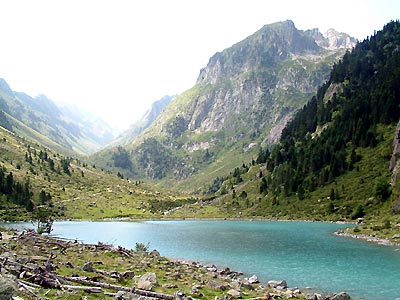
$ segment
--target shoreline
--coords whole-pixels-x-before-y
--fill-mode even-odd
[[[44,235],[39,235],[33,230],[20,230],[5,231],[1,243],[4,251],[0,251],[0,256],[4,261],[3,268],[11,277],[3,277],[4,273],[0,275],[0,281],[26,285],[38,295],[42,292],[56,291],[64,299],[66,295],[74,291],[81,290],[85,293],[102,293],[109,296],[121,293],[122,299],[130,299],[128,294],[124,292],[144,295],[148,294],[159,295],[169,297],[164,299],[193,299],[192,296],[199,297],[205,297],[217,294],[216,299],[235,299],[246,295],[254,299],[274,299],[279,298],[308,299],[308,296],[318,299],[337,299],[331,298],[339,295],[347,297],[338,299],[351,299],[346,293],[321,294],[307,288],[288,287],[285,280],[270,280],[263,285],[255,274],[247,279],[242,272],[238,272],[226,267],[179,259],[173,259],[161,256],[156,250],[140,252],[118,246],[117,247],[99,242],[95,244],[89,244],[82,242],[74,242]],[[148,278],[149,274],[154,274],[155,281],[148,289],[140,283],[143,278]],[[96,274],[102,276],[104,282],[99,283],[91,279]],[[64,268],[69,275],[62,275],[57,272],[58,268]],[[116,271],[107,271],[109,265],[115,268],[116,264],[121,267]],[[116,294],[108,293],[109,288],[120,291]],[[31,262],[26,267],[21,264],[22,260]],[[32,245],[36,245],[35,251],[31,252]],[[158,278],[165,284],[157,284]],[[18,270],[12,266],[20,266]],[[47,247],[50,243],[53,247]],[[16,289],[13,293],[19,293]],[[73,275],[79,273],[80,276]]]
[[[384,246],[396,247],[400,247],[400,243],[393,242],[389,240],[384,238],[380,238],[372,236],[365,234],[358,234],[348,233],[340,231],[336,231],[335,233],[334,231],[334,235],[342,237],[365,240],[365,241],[373,243]]]

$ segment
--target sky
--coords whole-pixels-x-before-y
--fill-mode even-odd
[[[167,95],[180,94],[194,85],[201,68],[206,66],[210,57],[240,41],[260,29],[263,25],[286,20],[293,20],[297,28],[303,30],[318,28],[323,32],[330,28],[347,33],[361,40],[381,29],[388,21],[400,19],[400,1],[396,0],[301,0],[240,0],[34,0],[0,0],[0,78],[4,78],[15,91],[24,92],[32,96],[44,94],[56,103],[70,103],[101,117],[114,127],[123,130],[140,118],[153,102]]]

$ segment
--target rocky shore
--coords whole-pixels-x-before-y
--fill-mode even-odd
[[[334,233],[335,235],[345,237],[357,239],[361,239],[381,245],[388,246],[400,246],[400,243],[390,241],[390,240],[382,238],[372,236],[365,234],[358,234],[350,233],[342,231],[338,231]]]
[[[101,243],[90,244],[38,235],[33,229],[21,232],[0,230],[2,237],[0,244],[0,300],[11,299],[110,299],[129,300],[138,299],[142,300],[153,299],[265,299],[317,299],[346,300],[351,298],[346,293],[324,296],[314,293],[303,293],[300,289],[288,287],[285,280],[271,280],[262,285],[256,275],[246,278],[242,273],[230,270],[227,266],[219,269],[214,265],[203,265],[197,262],[190,262],[179,260],[173,260],[163,257],[155,250],[133,250]]]

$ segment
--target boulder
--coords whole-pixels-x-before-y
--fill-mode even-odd
[[[318,300],[316,295],[313,293],[308,293],[305,295],[305,299],[308,300]]]
[[[254,284],[259,283],[259,280],[257,276],[255,275],[251,276],[248,280],[248,281],[250,284]]]
[[[160,254],[157,250],[153,250],[148,254],[152,257],[160,257]]]
[[[285,280],[279,280],[281,281],[274,280],[270,280],[272,281],[268,281],[268,286],[272,287],[273,288],[277,288],[279,287],[284,289],[287,288],[287,284]]]
[[[115,298],[118,300],[136,300],[138,299],[138,295],[135,295],[135,294],[123,291],[119,291],[115,294]]]
[[[133,271],[126,271],[122,273],[122,277],[125,278],[130,279],[134,278],[135,274]]]
[[[334,297],[331,297],[331,300],[351,300],[351,297],[345,292],[341,292],[339,293],[332,296]]]
[[[305,299],[308,300],[321,300],[326,298],[320,294],[316,293],[308,293],[307,295],[306,293]],[[328,299],[330,299],[329,297]]]
[[[207,287],[213,290],[221,290],[223,291],[227,289],[227,286],[217,281],[210,280],[207,284]]]
[[[83,265],[82,270],[86,271],[87,272],[93,272],[95,271],[93,267],[93,263],[90,261],[87,262]]]
[[[242,293],[239,291],[232,289],[230,289],[227,293],[228,297],[231,299],[238,299],[242,297]]]
[[[240,290],[242,286],[242,282],[238,280],[235,280],[231,282],[229,286],[230,286],[231,289]]]
[[[138,281],[137,288],[149,291],[155,286],[158,285],[157,279],[155,273],[147,273],[140,277],[140,278]]]
[[[175,284],[165,283],[167,284],[163,284],[162,287],[168,289],[178,288],[179,287]]]

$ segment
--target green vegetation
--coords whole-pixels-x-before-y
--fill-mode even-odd
[[[164,205],[166,210],[188,203],[193,203],[192,197],[159,189],[137,180],[131,180],[105,172],[87,164],[76,158],[66,157],[40,145],[31,143],[27,140],[19,137],[0,127],[0,219],[7,220],[25,220],[29,219],[39,221],[39,227],[46,225],[46,218],[41,218],[39,214],[45,210],[52,219],[92,219],[125,218],[138,219],[158,218],[164,216]],[[165,207],[164,202],[169,204]]]
[[[340,221],[354,220],[364,217],[370,222],[385,224],[381,226],[372,225],[372,229],[387,230],[393,235],[399,232],[399,216],[390,216],[398,200],[392,191],[389,161],[392,154],[395,125],[400,117],[398,107],[400,103],[400,55],[396,48],[400,43],[400,22],[391,22],[374,36],[357,45],[353,51],[346,54],[342,60],[333,68],[330,79],[318,91],[316,96],[296,114],[292,121],[284,129],[279,143],[275,146],[260,150],[257,159],[247,166],[243,164],[240,168],[235,168],[228,178],[217,177],[205,192],[215,191],[216,199],[209,204],[218,208],[213,214],[228,217],[252,217],[294,219],[310,219]],[[237,197],[245,193],[246,197]],[[205,209],[201,207],[199,214]]]

